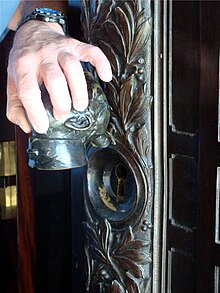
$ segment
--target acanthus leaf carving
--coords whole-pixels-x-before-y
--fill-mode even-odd
[[[88,8],[88,2],[92,5],[98,8],[93,10],[93,14],[89,13],[86,8],[84,12],[86,21],[83,25],[87,32],[85,35],[86,41],[99,46],[108,57],[113,67],[113,80],[106,87],[105,92],[108,98],[109,103],[119,123],[114,126],[120,135],[119,141],[126,138],[125,134],[128,128],[134,129],[133,123],[137,118],[142,120],[146,124],[147,111],[149,110],[148,104],[152,102],[146,91],[145,63],[146,47],[151,37],[151,18],[146,18],[143,10],[138,1],[119,1],[123,4],[118,5],[118,1],[108,1],[108,4],[103,4],[102,1],[97,1],[95,6],[94,1],[83,1]],[[131,149],[137,156],[137,151],[131,145]],[[115,120],[111,121],[114,125]],[[138,129],[136,133],[138,136]]]
[[[141,286],[139,289],[139,283],[144,277],[142,265],[149,263],[152,261],[150,256],[144,251],[149,244],[143,240],[134,238],[133,232],[131,227],[128,228],[121,237],[117,237],[117,233],[112,230],[110,223],[106,219],[98,225],[98,226],[92,223],[84,222],[88,242],[86,249],[87,260],[89,264],[89,272],[92,272],[88,281],[88,288],[92,290],[93,283],[101,276],[101,280],[98,282],[103,282],[104,287],[112,277],[113,279],[112,283],[108,285],[113,287],[116,292],[121,292],[122,288],[126,289],[126,292],[136,292],[141,293]],[[96,266],[96,269],[93,267]]]

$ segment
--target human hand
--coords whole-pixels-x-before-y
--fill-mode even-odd
[[[67,116],[71,109],[72,103],[75,110],[82,111],[88,106],[88,99],[87,86],[83,70],[80,61],[89,62],[95,67],[98,74],[101,79],[106,82],[110,81],[112,77],[111,67],[109,62],[104,54],[100,49],[96,47],[65,36],[59,24],[51,23],[46,23],[34,20],[30,20],[22,26],[16,33],[13,46],[9,56],[7,92],[8,99],[7,106],[7,116],[10,121],[20,126],[23,131],[27,133],[31,131],[30,123],[36,132],[45,133],[49,126],[48,117],[41,98],[41,92],[39,86],[43,82],[48,92],[53,106],[53,114],[55,118],[59,120]]]

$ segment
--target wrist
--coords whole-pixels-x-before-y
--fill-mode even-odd
[[[50,23],[44,22],[37,20],[29,20],[29,21],[25,23],[17,29],[17,31],[23,28],[28,28],[33,32],[38,31],[42,33],[42,34],[48,31],[48,30],[53,31],[62,35],[66,35],[65,34],[62,28],[59,24],[55,23]]]
[[[54,24],[60,26],[64,32],[65,34],[66,32],[66,17],[61,11],[55,10],[48,8],[37,8],[29,14],[22,18],[18,25],[17,30],[26,23],[30,21],[36,21],[49,24],[53,24],[52,25],[51,27],[55,27],[54,28],[57,26],[53,26]]]

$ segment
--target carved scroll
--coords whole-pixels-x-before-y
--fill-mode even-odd
[[[111,145],[106,149],[91,151],[87,174],[87,179],[85,191],[85,199],[87,218],[85,225],[87,244],[85,248],[88,266],[87,287],[87,292],[107,292],[112,293],[133,292],[138,293],[151,292],[152,264],[152,227],[151,222],[153,181],[152,158],[151,113],[150,79],[151,73],[151,35],[152,31],[150,1],[90,1],[82,0],[83,7],[82,21],[85,41],[101,48],[111,62],[113,73],[113,80],[107,84],[103,84],[103,88],[111,108],[111,117],[108,134],[111,139]]]

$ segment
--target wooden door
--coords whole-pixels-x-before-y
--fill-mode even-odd
[[[70,171],[49,172],[32,170],[27,167],[26,147],[27,137],[20,130],[16,131],[18,167],[18,216],[13,225],[17,225],[18,244],[17,277],[18,288],[8,292],[70,292],[83,293],[87,292],[190,293],[219,293],[219,154],[218,150],[219,116],[219,37],[220,1],[100,1],[81,1],[81,31],[74,26],[75,20],[79,21],[79,10],[72,10],[69,18],[71,34],[100,47],[111,61],[113,72],[113,81],[102,85],[111,108],[111,119],[108,132],[111,143],[107,149],[88,148],[88,166]]]

